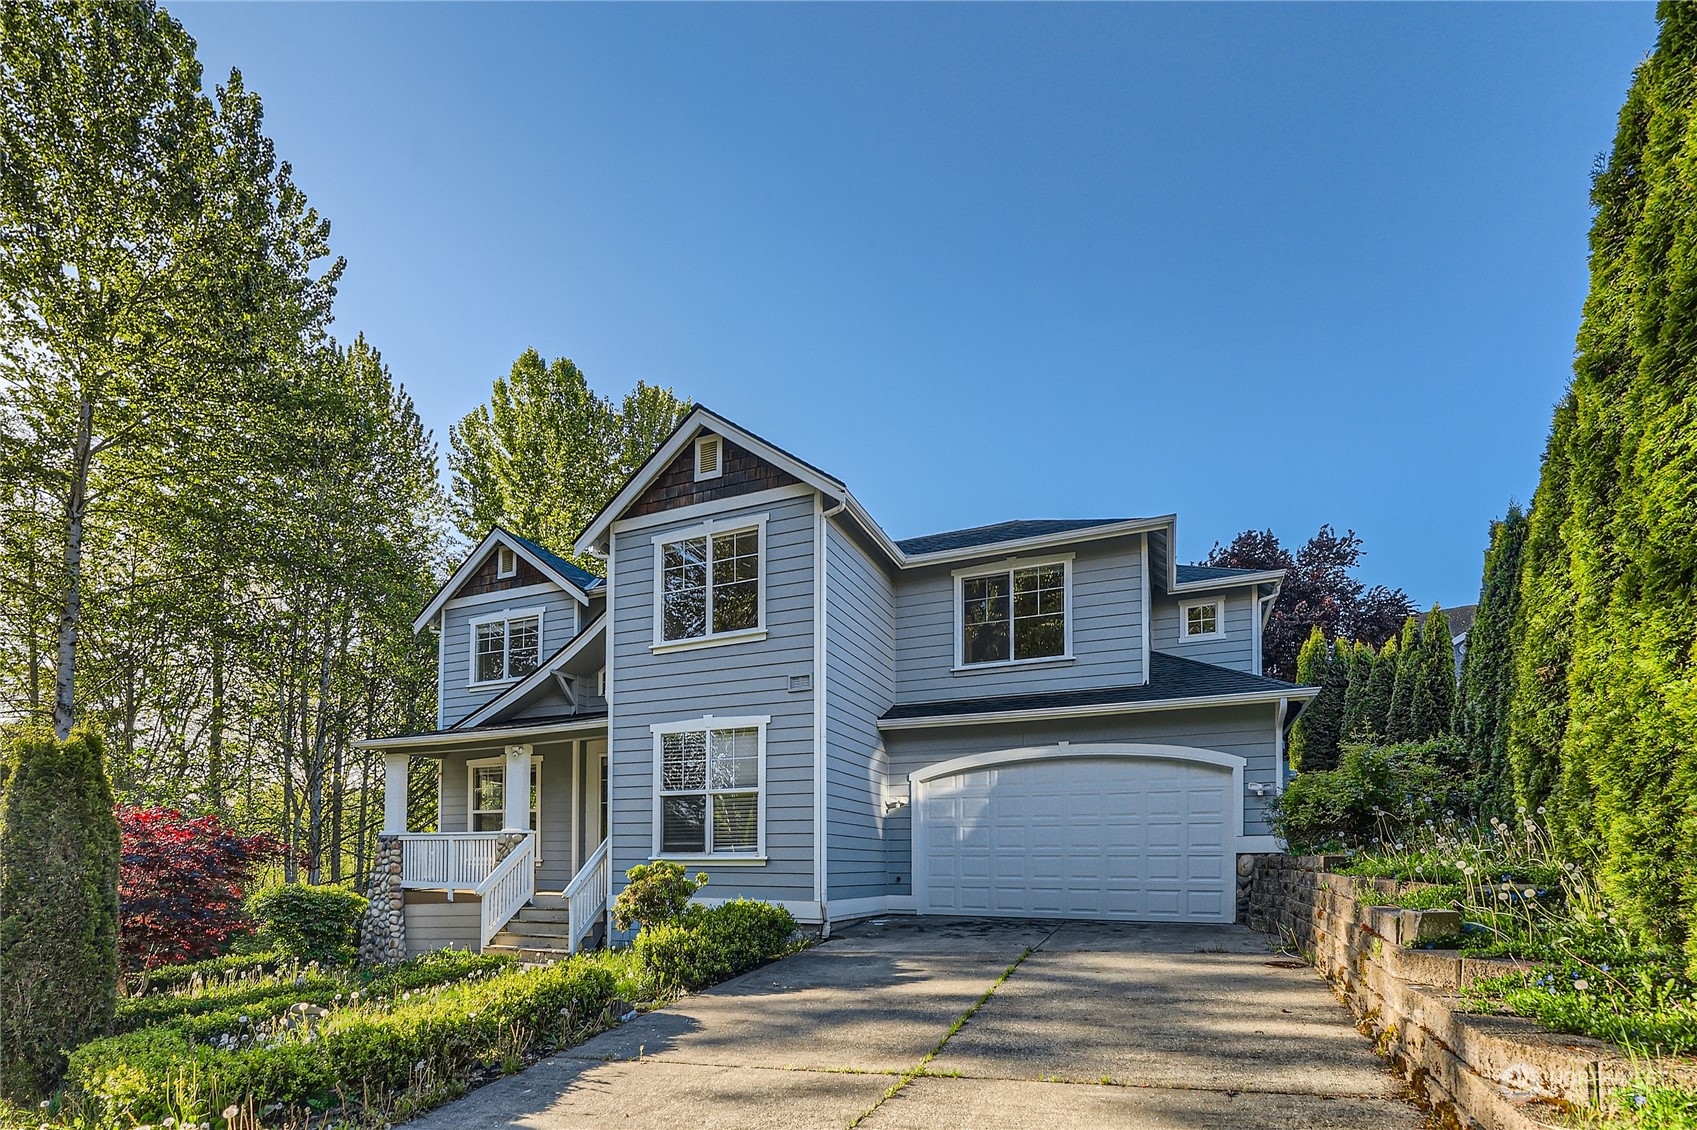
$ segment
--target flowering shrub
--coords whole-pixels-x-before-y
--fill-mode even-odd
[[[706,873],[699,873],[693,878],[688,877],[680,864],[665,860],[658,860],[650,864],[638,864],[627,871],[627,885],[615,899],[612,911],[613,923],[616,929],[626,931],[637,925],[652,927],[676,921],[684,912],[691,899],[708,881]]]
[[[194,961],[220,954],[232,939],[252,932],[253,922],[241,908],[246,888],[258,868],[281,857],[285,847],[270,835],[242,836],[210,816],[191,818],[174,809],[120,806],[117,811],[121,839],[120,888],[120,952],[127,968],[148,969],[163,965]]]

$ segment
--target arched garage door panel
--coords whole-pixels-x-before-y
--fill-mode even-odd
[[[1172,921],[1231,921],[1235,916],[1234,850],[1230,814],[1233,776],[1228,768],[1201,763],[1135,758],[1071,758],[1021,761],[932,779],[919,784],[922,838],[917,866],[922,868],[922,910],[931,913]]]

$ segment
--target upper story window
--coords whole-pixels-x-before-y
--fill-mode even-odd
[[[763,629],[762,561],[764,554],[764,517],[748,525],[713,524],[682,534],[668,534],[655,537],[658,590],[655,612],[655,647],[747,637]]]
[[[496,574],[498,579],[503,579],[516,577],[518,570],[518,561],[516,552],[508,547],[502,546],[497,548],[497,565]]]
[[[1071,556],[1031,562],[1011,562],[991,569],[975,568],[956,572],[957,640],[956,666],[963,667],[1070,658],[1070,601]]]
[[[542,613],[540,609],[527,609],[478,619],[471,622],[472,642],[472,682],[476,684],[516,680],[534,672],[540,659]]]
[[[759,855],[764,848],[761,794],[764,776],[764,735],[767,717],[708,719],[652,726],[656,744],[655,855]]]
[[[1225,603],[1223,599],[1210,599],[1199,601],[1185,602],[1180,604],[1180,640],[1219,638],[1225,636]]]

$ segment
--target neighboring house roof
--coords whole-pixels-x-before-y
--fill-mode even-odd
[[[1004,695],[970,699],[932,701],[894,706],[881,717],[880,726],[884,728],[989,720],[1011,715],[1100,714],[1169,707],[1184,701],[1275,701],[1280,698],[1305,701],[1319,692],[1318,687],[1306,687],[1156,651],[1151,653],[1151,680],[1146,684],[1092,689]]]
[[[413,622],[413,630],[417,632],[433,622],[443,607],[459,589],[464,578],[473,575],[479,564],[499,545],[504,545],[525,558],[533,566],[556,581],[581,604],[589,604],[589,591],[604,586],[606,581],[583,570],[536,543],[497,526],[489,532],[456,568]]]
[[[991,545],[1129,521],[1134,519],[1114,518],[1090,519],[1016,520],[971,528],[920,536],[896,541],[895,545],[906,555],[918,555]]]
[[[1463,636],[1469,631],[1477,613],[1477,605],[1467,605],[1439,610],[1447,617],[1452,640]]]

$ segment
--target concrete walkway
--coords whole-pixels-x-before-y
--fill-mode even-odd
[[[1265,937],[1235,926],[1196,927],[894,918],[849,929],[825,944],[649,1014],[409,1123],[411,1130],[458,1130],[465,1127],[633,1127],[688,1130],[860,1126],[867,1130],[945,1127],[1134,1127],[1140,1130],[1417,1129],[1424,1120],[1318,976],[1304,965],[1274,956]]]

